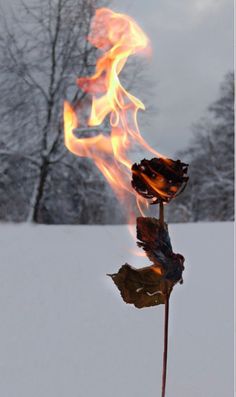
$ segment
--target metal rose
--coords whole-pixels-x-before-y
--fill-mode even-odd
[[[189,179],[187,175],[188,168],[188,164],[183,163],[179,160],[175,161],[171,159],[161,158],[154,158],[150,160],[143,159],[139,164],[135,163],[132,167],[132,179],[131,183],[136,192],[144,198],[152,200],[151,204],[157,204],[163,202],[167,203],[181,193],[184,189]]]

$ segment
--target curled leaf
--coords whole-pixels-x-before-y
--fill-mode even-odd
[[[112,279],[120,291],[123,300],[127,303],[133,304],[138,308],[153,306],[165,303],[166,297],[170,295],[174,285],[178,282],[182,283],[182,273],[184,269],[184,258],[182,255],[173,253],[166,223],[163,226],[158,219],[152,218],[143,218],[141,217],[137,219],[137,236],[139,240],[137,243],[139,247],[142,247],[153,264],[150,266],[139,269],[135,269],[128,264],[123,265],[116,274],[109,275]]]
[[[140,269],[136,269],[132,267],[128,264],[124,264],[119,270],[118,273],[110,275],[112,279],[120,291],[122,297],[125,302],[130,304],[134,304],[137,308],[141,308],[146,307],[157,305],[165,302],[165,296],[162,291],[168,291],[168,285],[163,278],[157,269],[153,266],[147,267]]]

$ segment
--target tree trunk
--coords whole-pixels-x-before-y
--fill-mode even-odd
[[[44,159],[40,168],[40,171],[38,179],[35,188],[35,192],[34,199],[32,205],[31,215],[29,221],[31,221],[31,220],[36,223],[39,223],[40,207],[42,200],[45,188],[45,185],[48,173],[48,160]]]

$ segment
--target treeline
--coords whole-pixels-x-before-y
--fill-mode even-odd
[[[176,155],[183,160],[189,163],[189,173],[190,179],[185,192],[169,205],[168,210],[168,215],[169,221],[177,222],[218,221],[232,221],[234,218],[234,77],[233,73],[228,73],[225,78],[221,86],[219,98],[209,107],[206,115],[194,128],[194,137],[189,147]]]
[[[126,222],[125,214],[107,183],[90,160],[76,157],[65,148],[63,137],[62,112],[64,99],[68,99],[72,104],[82,100],[85,104],[88,99],[75,83],[77,77],[89,75],[93,72],[97,57],[97,50],[86,41],[95,10],[109,2],[105,0],[77,0],[75,8],[74,0],[43,0],[28,6],[24,2],[16,13],[7,18],[5,14],[0,12],[0,194],[0,221],[20,222],[31,221],[38,223],[53,224],[117,224]],[[190,164],[190,180],[185,192],[169,206],[168,219],[173,222],[206,221],[233,220],[234,187],[234,83],[233,74],[229,72],[222,85],[219,99],[209,107],[207,116],[196,126],[194,139],[189,147],[177,156]],[[144,72],[145,67],[140,67],[140,62],[128,64],[128,74],[123,76],[127,86],[149,96],[150,84],[146,84]],[[148,98],[143,98],[144,102],[148,104]],[[106,134],[110,129],[104,126]]]

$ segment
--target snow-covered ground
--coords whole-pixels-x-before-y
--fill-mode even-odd
[[[145,397],[160,396],[163,335],[163,306],[139,310],[123,302],[118,291],[106,273],[116,272],[121,265],[127,262],[134,266],[149,264],[147,259],[133,256],[130,252],[135,246],[125,226],[69,226],[63,227],[16,225],[1,225],[0,230],[0,397]],[[183,285],[177,285],[172,294],[170,306],[170,328],[167,397],[233,397],[233,223],[228,223],[173,225],[169,228],[174,251],[182,253],[186,259]]]

